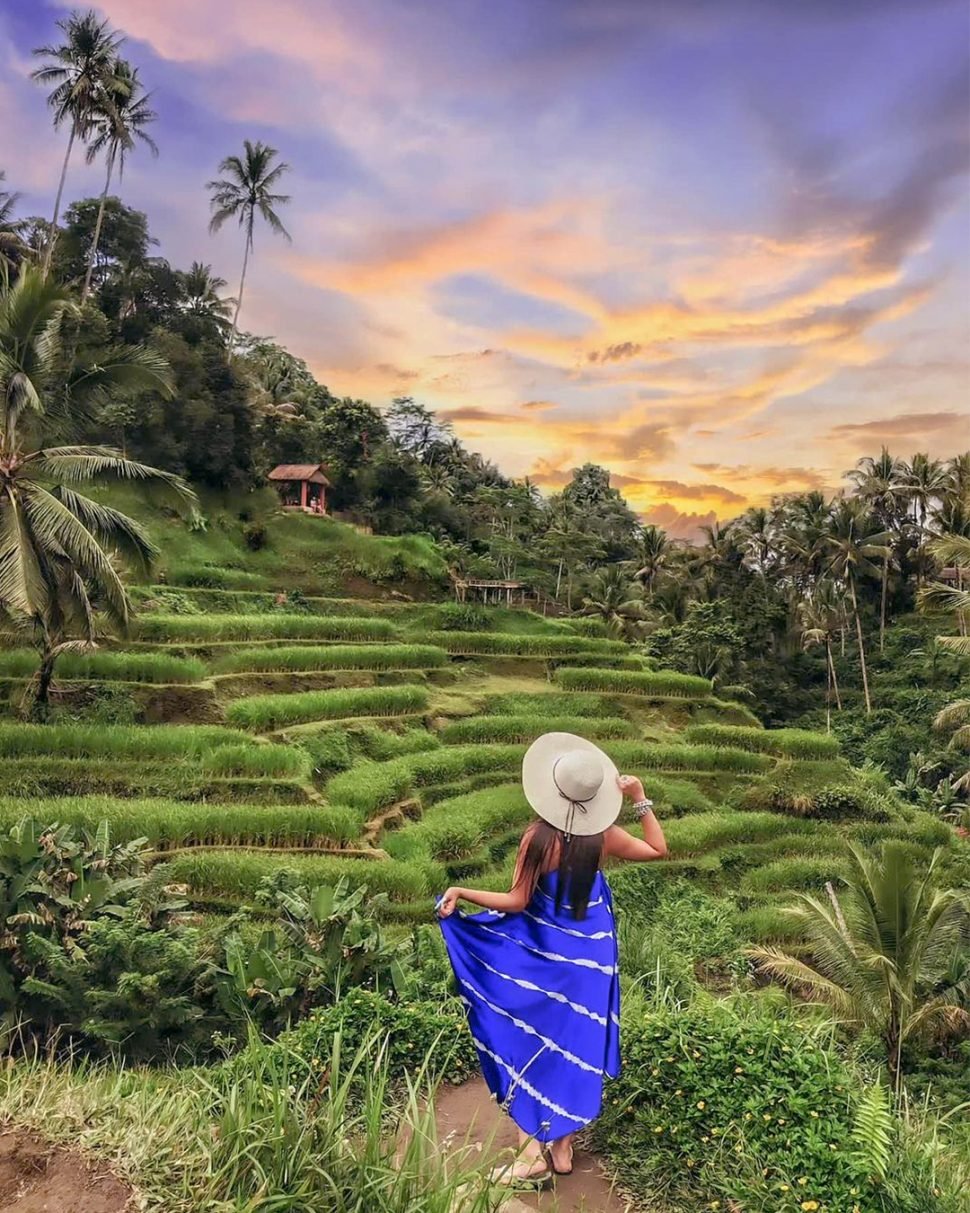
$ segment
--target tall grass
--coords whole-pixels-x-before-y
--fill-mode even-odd
[[[244,732],[222,726],[204,725],[166,725],[154,726],[65,723],[34,724],[0,721],[0,759],[34,755],[41,756],[108,758],[138,760],[166,757],[198,759],[220,746],[242,744],[251,749],[257,748],[257,743]]]
[[[354,887],[364,885],[372,892],[386,892],[392,899],[404,901],[431,897],[432,892],[445,888],[446,874],[442,867],[420,862],[383,861],[326,856],[286,855],[277,856],[243,851],[204,851],[199,853],[183,852],[172,859],[170,869],[173,881],[186,884],[197,893],[232,898],[251,897],[262,881],[283,869],[290,869],[303,881],[312,884],[332,884],[345,875]],[[428,912],[430,918],[433,909],[429,899]]]
[[[143,796],[170,797],[182,800],[259,801],[267,804],[306,803],[308,796],[309,760],[305,771],[301,751],[291,750],[278,762],[267,762],[260,766],[241,763],[238,757],[218,771],[205,771],[201,765],[167,759],[137,762],[91,758],[31,757],[10,759],[0,758],[0,787],[7,796],[29,798],[97,794],[119,797]]]
[[[223,674],[254,672],[306,672],[336,669],[377,669],[381,670],[437,668],[447,663],[447,654],[440,648],[423,645],[402,644],[398,645],[373,645],[292,646],[273,648],[245,648],[220,658],[214,665],[215,672]]]
[[[694,814],[664,822],[664,830],[672,855],[678,857],[700,854],[728,844],[741,845],[765,842],[780,837],[790,838],[794,835],[810,836],[819,829],[817,823],[793,821],[778,814],[722,811]]]
[[[683,731],[687,742],[737,747],[785,757],[805,759],[824,759],[837,758],[840,750],[838,739],[833,736],[795,728],[767,729],[711,723],[690,725]]]
[[[439,1143],[429,1077],[435,1070],[432,1058],[416,1054],[410,1080],[395,1085],[381,1035],[371,1030],[357,1049],[345,1047],[342,1033],[335,1034],[315,1060],[303,1056],[298,1043],[250,1041],[243,1065],[151,1069],[68,1061],[37,1055],[0,1065],[0,1123],[32,1129],[54,1143],[84,1149],[136,1187],[144,1213],[428,1213],[490,1213],[496,1207],[481,1154],[469,1146]],[[435,1044],[436,1055],[447,1054],[450,1042],[445,1038]]]
[[[559,685],[569,690],[632,694],[646,697],[695,699],[709,697],[712,693],[712,684],[709,679],[664,670],[639,672],[596,668],[561,668],[556,670],[554,678]]]
[[[629,647],[621,641],[590,639],[574,636],[537,635],[485,632],[463,632],[446,630],[423,634],[420,639],[440,647],[454,655],[475,655],[524,656],[546,658],[576,656],[629,656]]]
[[[738,774],[754,774],[770,769],[774,764],[771,756],[749,751],[712,746],[642,743],[619,741],[605,744],[604,748],[619,766],[652,770],[712,772]]]
[[[386,837],[382,844],[391,855],[400,859],[427,857],[444,862],[470,856],[497,832],[528,823],[534,817],[519,785],[510,783],[443,800],[425,811],[420,821]]]
[[[534,693],[518,692],[486,696],[483,701],[483,711],[489,714],[516,716],[537,715],[584,717],[603,717],[613,714],[608,699],[595,694],[560,692],[551,691]]]
[[[598,718],[530,714],[521,716],[505,715],[471,717],[451,722],[439,731],[442,740],[449,743],[530,742],[545,732],[559,732],[583,734],[591,738],[631,738],[637,736],[637,730],[631,722],[623,718],[606,716]]]
[[[172,586],[229,589],[254,589],[267,588],[267,580],[265,576],[251,571],[180,560],[168,560],[167,566],[166,582]]]
[[[182,615],[144,614],[138,620],[139,639],[164,642],[187,641],[243,641],[263,639],[296,639],[357,641],[394,639],[400,632],[389,620],[378,618],[273,613],[269,614],[216,614]]]
[[[397,716],[421,711],[427,708],[429,697],[426,687],[410,685],[327,690],[288,694],[267,694],[237,700],[227,705],[226,714],[231,724],[250,729],[274,729],[301,722],[362,716]]]
[[[332,778],[327,787],[327,794],[333,801],[350,805],[365,812],[371,812],[404,798],[423,786],[444,783],[480,772],[495,771],[517,771],[526,747],[518,745],[496,745],[486,746],[467,745],[449,747],[424,753],[410,755],[386,762],[364,762]]]
[[[157,684],[198,682],[206,676],[206,666],[199,659],[171,656],[162,653],[99,650],[89,653],[65,653],[57,660],[56,675],[59,680],[103,680],[140,682]],[[32,677],[37,671],[38,655],[30,650],[11,650],[0,653],[0,677]]]
[[[44,823],[74,824],[94,830],[100,822],[107,821],[113,841],[127,841],[143,837],[153,844],[174,847],[196,845],[303,846],[349,843],[358,838],[363,824],[361,815],[344,806],[292,805],[272,806],[241,804],[190,803],[153,798],[119,799],[105,796],[43,797],[26,804],[22,798],[0,798],[0,830],[15,824],[27,814]]]

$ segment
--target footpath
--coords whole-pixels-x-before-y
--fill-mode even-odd
[[[516,1144],[516,1131],[510,1120],[500,1112],[480,1077],[456,1087],[440,1086],[436,1099],[436,1119],[440,1143],[459,1150],[467,1140],[469,1149],[480,1151],[486,1165],[503,1165],[509,1161]],[[577,1149],[571,1176],[557,1176],[554,1185],[539,1193],[516,1192],[502,1207],[502,1213],[532,1213],[535,1209],[548,1213],[630,1213],[632,1206],[614,1192],[595,1155]]]

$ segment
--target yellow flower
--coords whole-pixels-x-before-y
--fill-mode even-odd
[[[801,1209],[807,1211],[807,1213],[814,1213],[814,1211],[819,1209],[819,1202],[812,1200],[806,1200],[801,1202]]]
[[[789,1185],[784,1183],[779,1185],[781,1191],[788,1191],[789,1189]]]
[[[716,1210],[720,1208],[720,1200],[714,1200],[710,1202],[708,1207],[713,1210]]]
[[[656,1134],[661,1134],[664,1130],[663,1126],[657,1126],[652,1130]]]
[[[798,1180],[798,1184],[801,1186],[805,1186],[808,1182],[807,1177],[800,1177]]]
[[[752,1116],[751,1112],[745,1112],[744,1117],[745,1120],[749,1120],[753,1117]]]
[[[744,1072],[743,1068],[741,1067],[735,1067],[734,1073],[737,1074],[743,1074]]]
[[[819,1113],[816,1111],[812,1110],[811,1112],[810,1110],[810,1116],[815,1119],[819,1118]]]
[[[777,1118],[777,1123],[780,1125],[784,1125],[786,1122],[784,1118]]]
[[[764,1114],[763,1115],[763,1120],[767,1122],[771,1120],[771,1116],[770,1113],[766,1113]]]
[[[675,1096],[681,1096],[683,1093],[682,1089],[679,1089],[675,1090]]]
[[[661,1071],[657,1068],[653,1068],[651,1072],[654,1077],[658,1076],[660,1072]]]
[[[852,1213],[861,1213],[861,1209],[859,1205],[854,1203]]]
[[[697,1102],[696,1107],[700,1110],[704,1110],[706,1104],[704,1100],[702,1100]]]
[[[833,1151],[837,1151],[838,1147],[837,1145],[833,1143],[829,1143],[829,1149]]]

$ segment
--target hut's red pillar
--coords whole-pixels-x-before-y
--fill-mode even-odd
[[[301,483],[301,508],[306,509],[307,503],[307,498],[308,484],[306,480],[302,480]]]

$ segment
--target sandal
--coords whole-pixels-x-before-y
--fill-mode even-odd
[[[556,1165],[552,1157],[552,1151],[547,1149],[546,1154],[549,1166],[553,1174],[557,1176],[567,1176],[572,1174],[574,1168],[573,1159],[573,1152],[570,1150],[570,1162],[568,1168],[561,1168]]]
[[[490,1174],[490,1182],[505,1186],[540,1191],[549,1186],[553,1181],[553,1173],[546,1164],[541,1171],[523,1175],[515,1175],[515,1167],[526,1165],[523,1160],[515,1163],[494,1168]]]

